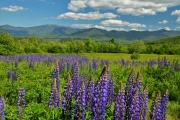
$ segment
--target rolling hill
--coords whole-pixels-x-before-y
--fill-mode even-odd
[[[180,35],[180,31],[169,31],[162,29],[163,30],[153,31],[114,31],[116,30],[108,31],[96,28],[82,29],[78,29],[70,27],[62,26],[51,24],[47,24],[45,25],[30,27],[16,27],[9,25],[4,25],[0,26],[0,30],[1,29],[6,32],[11,34],[13,36],[25,37],[30,36],[36,36],[43,39],[62,39],[66,38],[66,39],[70,38],[77,39],[86,39],[87,35],[96,41],[105,41],[110,39],[113,38],[117,41],[125,42],[137,40],[149,41],[171,37],[179,36]]]

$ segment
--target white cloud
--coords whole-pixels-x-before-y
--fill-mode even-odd
[[[176,15],[180,16],[180,10],[176,10],[172,12],[171,15]]]
[[[151,29],[147,30],[150,31],[154,31]]]
[[[9,7],[1,7],[0,9],[3,10],[7,11],[14,12],[22,10],[27,10],[29,8],[24,8],[20,6],[14,6],[10,5]]]
[[[145,27],[147,26],[145,24],[135,23],[130,23],[126,21],[116,20],[109,19],[111,20],[106,20],[101,22],[102,25],[107,26],[127,26],[132,28]]]
[[[180,10],[176,10],[172,12],[171,15],[177,15],[178,17],[176,21],[178,23],[180,23]]]
[[[143,0],[70,0],[69,4],[68,5],[68,9],[75,11],[89,7],[94,9],[97,10],[101,10],[101,9],[105,10],[109,9],[113,9],[117,10],[117,13],[124,14],[131,14],[135,16],[150,15],[156,15],[157,12],[163,12],[167,11],[168,8],[174,6],[180,5],[180,4],[179,0]]]
[[[81,28],[91,28],[92,26],[92,24],[73,24],[70,26],[74,27]]]
[[[180,17],[179,15],[176,21],[178,23],[180,23]]]
[[[119,28],[109,27],[100,26],[96,25],[92,27],[102,29],[109,31],[113,30],[120,31],[127,31],[123,28]]]
[[[139,30],[135,28],[133,28],[130,30],[137,31]]]
[[[80,19],[87,20],[95,20],[103,18],[114,18],[118,16],[112,13],[106,12],[108,13],[102,13],[102,14],[98,12],[94,12],[84,13],[80,13],[68,12],[63,14],[62,14],[57,17],[59,19],[65,18],[68,19],[72,19],[76,20]]]
[[[78,10],[86,7],[86,4],[87,0],[71,0],[71,1],[68,5],[68,9],[75,11],[79,11]]]
[[[168,27],[165,27],[165,30],[169,30],[167,31],[172,30]]]
[[[100,26],[98,25],[86,24],[72,24],[71,27],[80,28],[96,28],[105,30],[109,31],[113,30],[120,31],[127,31],[123,28],[119,28],[109,27]]]
[[[162,24],[167,24],[169,22],[167,20],[163,20],[163,21],[157,23]]]
[[[178,29],[180,29],[180,26],[175,27]]]

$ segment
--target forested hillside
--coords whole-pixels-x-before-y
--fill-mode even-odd
[[[9,34],[1,31],[0,36],[0,54],[3,55],[21,54],[30,53],[89,53],[93,52],[98,53],[128,53],[130,54],[135,53],[152,54],[150,53],[159,54],[180,54],[180,36],[158,40],[152,42],[148,42],[146,43],[141,40],[137,40],[128,44],[123,44],[119,42],[115,42],[115,39],[113,38],[107,41],[99,42],[100,41],[95,41],[89,37],[83,40],[68,40],[62,41],[52,40],[48,40],[40,39],[34,36],[26,37],[13,37]]]
[[[87,37],[87,36],[91,37],[94,41],[107,41],[112,38],[115,38],[116,43],[117,42],[126,43],[131,42],[137,40],[150,41],[158,39],[173,37],[180,35],[180,31],[166,30],[163,29],[155,31],[134,31],[136,30],[128,31],[118,31],[114,30],[108,31],[104,29],[95,28],[79,29],[74,28],[66,26],[61,26],[54,24],[47,24],[45,25],[36,26],[30,27],[17,27],[9,25],[4,25],[0,26],[0,29],[10,34],[11,36],[15,37],[26,37],[35,36],[42,39],[48,39],[53,40],[51,39],[65,40],[76,39],[81,40]]]

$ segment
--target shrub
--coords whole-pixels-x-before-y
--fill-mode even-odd
[[[131,59],[139,59],[140,57],[141,56],[137,53],[133,53],[131,56]]]

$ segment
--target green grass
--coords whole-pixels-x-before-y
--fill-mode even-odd
[[[119,60],[123,58],[123,59],[127,60],[131,60],[130,58],[131,54],[115,53],[84,53],[80,54],[83,55],[89,58],[90,58],[94,59],[92,58],[98,59],[98,58],[102,59],[103,57],[103,59],[112,60]],[[153,59],[158,59],[158,57],[162,58],[165,57],[169,60],[179,60],[180,62],[180,55],[165,55],[149,54],[140,54],[140,59],[138,60],[143,61]]]

